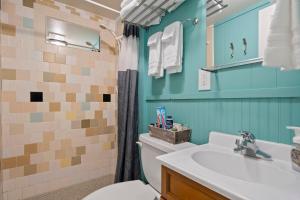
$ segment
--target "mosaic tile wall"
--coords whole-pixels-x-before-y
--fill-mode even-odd
[[[114,21],[50,0],[2,0],[1,17],[1,107],[2,144],[1,173],[3,180],[3,198],[11,200],[23,199],[53,191],[90,180],[114,174],[116,158],[116,67],[115,69],[116,55],[113,38],[106,31],[101,32],[101,53],[52,45],[45,42],[45,21],[47,16],[53,17],[95,29],[102,23],[114,28]]]

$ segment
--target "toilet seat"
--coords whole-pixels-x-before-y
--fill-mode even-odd
[[[86,197],[81,200],[142,200],[140,199],[147,200],[151,200],[160,199],[160,194],[156,191],[149,185],[145,185],[143,182],[138,180],[139,181],[130,181],[111,185],[98,190],[92,193]]]

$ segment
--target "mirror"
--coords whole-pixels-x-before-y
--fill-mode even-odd
[[[256,52],[259,44],[255,44],[251,40],[257,39],[257,37],[258,27],[255,19],[258,15],[258,11],[255,11],[258,7],[267,4],[262,0],[207,0],[207,50],[207,69],[214,69],[226,65],[250,59],[257,58]],[[256,13],[252,12],[252,8]]]
[[[64,46],[77,48],[86,50],[91,51],[100,52],[100,36],[98,31],[88,28],[80,26],[76,24],[48,17],[47,19],[46,26],[46,42],[49,43],[60,46]]]

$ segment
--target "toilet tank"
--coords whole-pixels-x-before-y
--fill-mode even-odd
[[[159,139],[152,137],[148,134],[141,134],[139,138],[139,140],[141,144],[141,158],[143,170],[146,178],[149,183],[153,188],[159,192],[161,192],[161,166],[160,162],[156,159],[156,157],[164,154],[169,153],[187,148],[195,146],[195,145],[191,143],[187,143],[177,144],[178,145],[171,144]]]

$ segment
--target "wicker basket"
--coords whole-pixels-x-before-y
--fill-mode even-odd
[[[173,131],[155,127],[153,126],[149,126],[149,128],[150,136],[158,138],[170,143],[174,144],[178,144],[186,142],[189,142],[191,137],[191,129],[185,128],[181,131]]]

